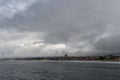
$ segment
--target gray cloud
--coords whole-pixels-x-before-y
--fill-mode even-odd
[[[119,0],[114,1],[112,0],[29,0],[17,0],[19,1],[14,0],[8,1],[1,0],[0,3],[0,34],[0,39],[3,46],[0,47],[1,51],[1,55],[7,56],[9,52],[9,56],[18,56],[22,55],[27,56],[39,56],[62,55],[66,53],[70,55],[88,55],[95,54],[102,55],[107,52],[111,54],[118,53],[120,52],[119,48],[120,48],[119,43],[120,37],[119,39],[120,21],[120,9],[119,11],[120,4],[119,6],[120,2]],[[36,43],[40,41],[42,43]],[[33,43],[31,42],[35,43],[37,44],[31,44]],[[15,45],[10,45],[10,44],[14,44]]]

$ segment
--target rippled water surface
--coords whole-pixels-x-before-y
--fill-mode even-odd
[[[10,60],[12,61],[0,61],[0,80],[120,80],[120,63],[107,62],[101,63],[103,62],[72,62],[66,61],[68,62],[62,61],[30,61],[31,60],[27,61],[22,60],[20,61],[14,61]]]

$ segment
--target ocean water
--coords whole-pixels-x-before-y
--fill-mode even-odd
[[[0,80],[120,80],[120,63],[118,62],[101,62],[93,61],[95,62],[85,61],[87,62],[83,61],[42,61],[32,60],[34,61],[28,60],[29,61],[25,60],[11,60],[7,61],[0,61]]]

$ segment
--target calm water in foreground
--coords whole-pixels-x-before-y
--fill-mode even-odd
[[[24,60],[20,61],[14,61],[10,60],[12,61],[0,61],[0,80],[120,80],[120,63],[106,62],[80,62],[60,61],[28,61],[26,60],[25,62]]]

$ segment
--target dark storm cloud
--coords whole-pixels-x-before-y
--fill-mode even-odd
[[[119,45],[120,41],[120,33],[119,35],[109,36],[98,40],[96,44],[95,44],[97,48],[98,49],[103,51],[114,52],[120,52],[120,43]]]
[[[0,3],[0,16],[2,16],[2,18],[0,18],[0,28],[7,30],[10,34],[12,33],[9,32],[19,33],[13,36],[17,36],[18,43],[20,39],[21,40],[27,40],[29,39],[38,42],[39,40],[43,41],[44,47],[45,47],[42,52],[46,51],[56,46],[58,47],[58,46],[63,48],[63,45],[58,45],[61,44],[65,44],[63,52],[69,53],[73,55],[84,55],[94,53],[103,53],[107,51],[111,52],[109,53],[119,52],[119,40],[120,40],[119,36],[120,24],[119,25],[120,19],[120,9],[119,11],[120,4],[119,6],[120,2],[119,0],[112,1],[114,0],[29,0],[24,0],[20,1],[13,0],[11,1],[2,2],[3,6]],[[41,52],[39,49],[34,49],[28,48],[32,50],[30,51],[37,52],[35,51]],[[30,37],[25,38],[19,37],[20,36],[21,36],[25,37],[26,35]],[[22,47],[21,52],[22,54],[24,51]],[[40,34],[44,35],[44,39],[42,36],[42,39]],[[34,37],[33,35],[29,35],[29,33],[34,34]],[[15,49],[16,55],[18,50]],[[3,38],[4,35],[1,35],[1,38]],[[16,39],[12,38],[15,42]],[[19,34],[21,32],[23,32],[23,34]],[[21,44],[19,45],[23,46],[25,45]],[[3,14],[5,13],[10,13],[8,14]],[[25,42],[25,44],[27,44],[28,45],[29,44]],[[11,31],[11,30],[15,30],[16,31]],[[13,35],[10,35],[11,38]],[[10,38],[6,38],[9,40]],[[36,46],[38,45],[34,45],[34,47]],[[58,54],[53,54],[56,55]]]

